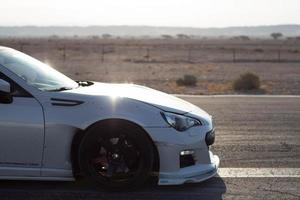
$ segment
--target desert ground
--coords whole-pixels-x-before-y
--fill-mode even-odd
[[[224,38],[213,39],[207,38],[195,39],[191,38],[187,39],[156,39],[146,38],[142,39],[128,38],[101,38],[96,36],[85,38],[74,37],[70,38],[60,38],[56,36],[46,38],[0,38],[0,45],[14,48],[33,56],[49,64],[69,76],[77,80],[90,80],[103,82],[132,83],[144,85],[170,93],[185,94],[232,94],[243,93],[300,95],[300,39],[291,39],[274,40],[270,39]],[[253,91],[233,91],[232,82],[244,72],[252,72],[260,76],[261,89]],[[176,81],[185,75],[194,75],[197,79],[197,84],[193,86],[178,86]]]

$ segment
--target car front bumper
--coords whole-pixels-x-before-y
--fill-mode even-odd
[[[159,181],[158,184],[161,185],[178,185],[186,183],[198,183],[213,177],[217,174],[220,161],[218,156],[214,155],[210,152],[212,163],[210,164],[198,164],[180,169],[177,172],[173,173],[160,173],[159,177]]]
[[[172,128],[147,128],[146,131],[148,132],[155,143],[159,154],[159,178],[158,185],[178,185],[186,183],[194,183],[203,181],[212,177],[217,174],[220,161],[218,156],[214,155],[209,149],[206,138],[208,133],[214,133],[214,130],[212,126],[204,126],[197,128],[192,128],[184,132],[179,132]],[[183,165],[181,153],[185,151],[191,152],[192,162],[185,162]]]

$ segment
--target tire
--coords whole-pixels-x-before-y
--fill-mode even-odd
[[[88,129],[79,147],[79,162],[81,171],[87,179],[97,183],[106,188],[119,190],[135,188],[142,185],[149,177],[152,170],[154,159],[153,147],[152,143],[145,132],[142,129],[130,124],[126,124],[114,121],[110,122],[112,123],[97,124]]]

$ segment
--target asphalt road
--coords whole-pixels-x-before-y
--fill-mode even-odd
[[[184,98],[192,103],[197,105],[205,110],[214,117],[217,132],[216,141],[212,149],[221,158],[221,167],[256,167],[300,167],[300,97],[281,97],[218,97]]]
[[[252,168],[256,170],[261,170],[258,168],[279,168],[298,169],[300,166],[300,97],[284,97],[280,96],[266,97],[231,96],[217,96],[195,97],[188,96],[181,97],[199,106],[214,116],[217,133],[216,141],[212,149],[221,159],[221,168]],[[202,183],[196,184],[188,184],[181,186],[159,186],[149,183],[146,187],[134,192],[110,192],[104,191],[83,181],[73,183],[61,182],[5,181],[0,181],[0,199],[77,199],[83,200],[88,199],[161,199],[237,199],[300,199],[300,178],[290,177],[232,177],[216,177]]]

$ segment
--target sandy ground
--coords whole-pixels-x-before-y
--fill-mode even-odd
[[[245,72],[254,72],[261,78],[261,90],[247,92],[251,93],[280,94],[300,94],[300,41],[279,40],[279,41],[254,39],[249,41],[243,41],[226,39],[204,40],[172,40],[146,39],[142,40],[132,39],[66,39],[61,39],[55,38],[17,39],[0,39],[0,45],[12,47],[34,56],[51,65],[74,79],[107,82],[126,82],[144,85],[171,93],[202,94],[232,94],[239,93],[232,90],[232,81]],[[186,74],[194,75],[198,81],[195,87],[184,87],[176,85],[176,81]]]

